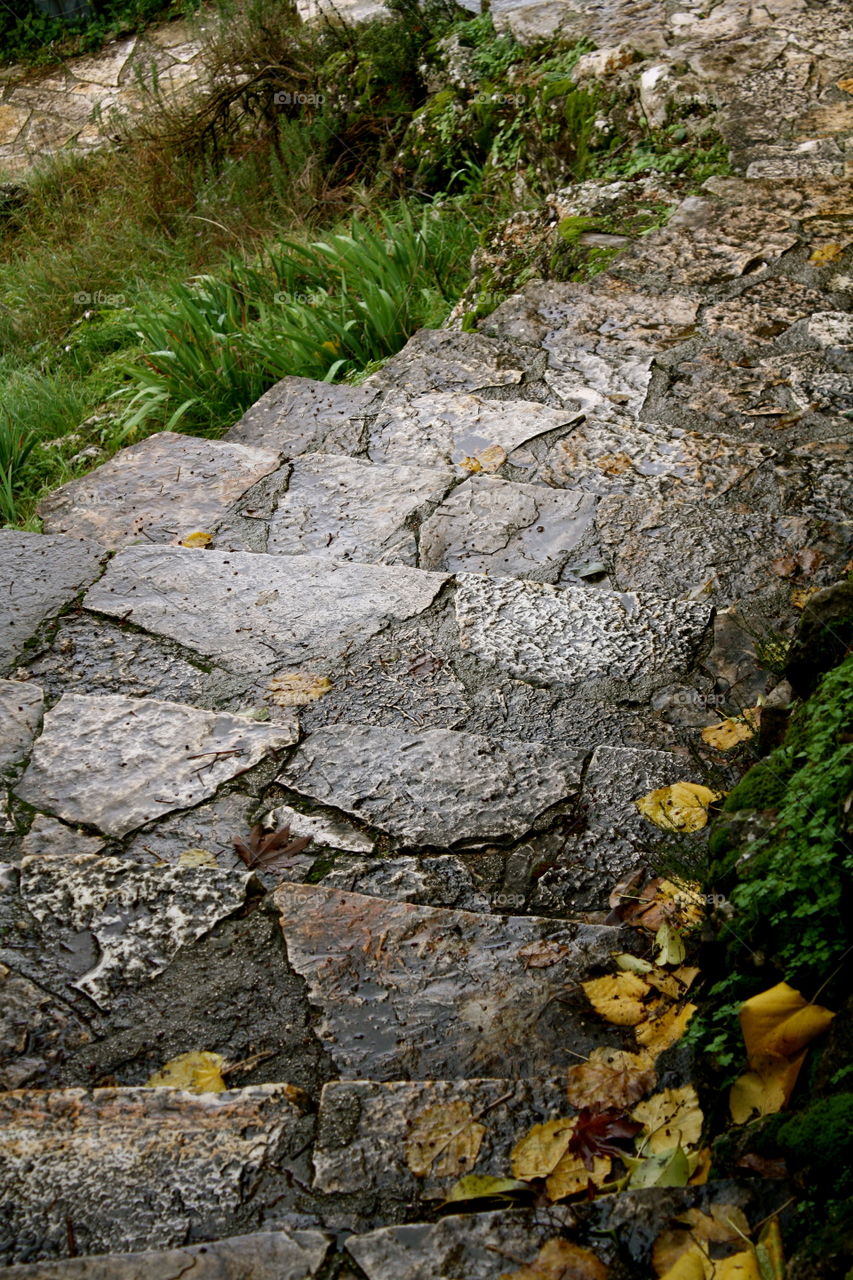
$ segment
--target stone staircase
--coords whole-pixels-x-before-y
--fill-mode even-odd
[[[358,388],[287,378],[269,391],[220,442],[161,432],[46,500],[43,533],[2,531],[0,761],[8,787],[0,892],[1,1274],[20,1277],[434,1280],[499,1280],[570,1225],[618,1276],[649,1276],[649,1242],[674,1211],[718,1197],[764,1212],[774,1187],[761,1181],[633,1192],[588,1203],[435,1216],[456,1175],[414,1175],[406,1155],[413,1127],[429,1108],[455,1106],[485,1129],[474,1172],[506,1176],[512,1145],[531,1125],[566,1113],[564,1070],[581,1055],[623,1037],[591,1014],[577,984],[604,972],[626,939],[604,920],[613,883],[648,863],[651,830],[632,802],[652,788],[696,775],[691,749],[700,728],[751,704],[774,683],[763,662],[778,630],[793,626],[792,591],[829,584],[851,559],[851,201],[840,177],[816,173],[715,179],[589,284],[532,284],[505,302],[477,333],[424,331]],[[233,1066],[225,1093],[140,1087],[166,1060],[193,1049],[218,1052]],[[295,838],[276,866],[247,867],[233,848],[257,823]]]

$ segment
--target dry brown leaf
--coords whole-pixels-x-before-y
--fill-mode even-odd
[[[755,1059],[755,1068],[736,1080],[730,1089],[729,1104],[733,1121],[737,1124],[743,1124],[756,1117],[776,1113],[785,1107],[792,1093],[805,1058],[806,1050],[792,1059],[782,1058]]]
[[[668,1150],[677,1145],[686,1148],[695,1145],[700,1139],[704,1119],[694,1085],[688,1085],[678,1088],[666,1089],[635,1106],[630,1115],[648,1129],[648,1136],[643,1145],[643,1149],[656,1153]]]
[[[643,816],[660,828],[671,831],[692,832],[704,828],[708,820],[708,809],[711,803],[720,798],[721,794],[701,784],[681,781],[657,789],[634,801],[635,806]]]
[[[510,1273],[504,1273],[499,1280],[607,1280],[608,1268],[591,1252],[564,1239],[553,1239],[542,1246],[533,1262]]]
[[[699,885],[693,882],[684,882],[658,877],[649,882],[638,896],[638,900],[624,911],[623,916],[625,923],[657,933],[662,924],[669,922],[682,931],[687,931],[701,922],[704,915],[704,902]]]
[[[593,1156],[591,1170],[585,1165],[582,1157],[568,1151],[561,1159],[546,1180],[545,1189],[550,1199],[556,1202],[586,1190],[590,1182],[597,1187],[607,1181],[611,1168],[611,1161],[609,1157]]]
[[[547,1177],[555,1168],[568,1149],[574,1129],[575,1119],[564,1117],[541,1124],[534,1125],[514,1146],[511,1155],[511,1167],[514,1178],[524,1179]]]
[[[327,677],[305,673],[292,673],[273,678],[268,687],[267,700],[279,706],[300,706],[305,705],[322,697],[332,689],[332,683]]]
[[[632,973],[622,972],[583,982],[581,986],[595,1011],[610,1024],[622,1026],[634,1026],[642,1020],[646,1012],[642,1000],[650,988],[643,979]]]
[[[201,1051],[194,1051],[180,1055],[169,1061],[157,1072],[151,1075],[146,1082],[146,1087],[167,1087],[198,1092],[225,1092],[226,1086],[222,1072],[227,1064],[225,1058],[216,1053]]]
[[[547,968],[557,963],[570,953],[571,949],[568,945],[552,940],[537,940],[522,947],[516,954],[523,961],[526,969]]]
[[[476,1162],[486,1130],[475,1118],[468,1103],[460,1101],[428,1107],[417,1117],[410,1130],[406,1143],[406,1158],[409,1169],[418,1177],[424,1177],[431,1173],[436,1177],[457,1177],[469,1171]]]
[[[615,1107],[624,1108],[633,1105],[655,1086],[657,1079],[652,1060],[647,1053],[634,1053],[606,1048],[597,1048],[592,1051],[587,1061],[569,1069],[567,1092],[570,1103],[579,1110],[584,1107],[599,1108]]]
[[[698,1006],[689,1003],[680,1008],[675,1008],[662,1001],[658,1001],[647,1009],[647,1019],[635,1027],[635,1039],[655,1059],[666,1049],[679,1041],[685,1034],[689,1023]]]
[[[726,751],[753,737],[758,730],[761,708],[757,706],[746,710],[740,716],[727,718],[702,730],[701,737],[706,744],[720,751]]]
[[[786,983],[782,982],[746,1001],[740,1008],[740,1021],[749,1063],[755,1068],[759,1060],[768,1057],[791,1057],[804,1048],[827,1028],[835,1015],[828,1009],[805,1000],[801,994]]]

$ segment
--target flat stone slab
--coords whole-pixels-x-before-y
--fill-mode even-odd
[[[453,1079],[477,1076],[550,1077],[612,1035],[612,1030],[561,998],[597,966],[608,964],[610,952],[618,947],[619,929],[531,917],[503,917],[401,903],[309,885],[284,883],[275,892],[290,963],[308,984],[309,1001],[319,1010],[315,1033],[325,1043],[343,1078],[380,1080]],[[528,968],[530,957],[544,949],[547,967]]]
[[[261,1178],[287,1162],[304,1144],[310,1131],[297,1090],[286,1084],[270,1084],[219,1093],[193,1094],[173,1089],[119,1088],[9,1093],[0,1096],[0,1210],[3,1227],[3,1262],[25,1261],[37,1249],[45,1258],[67,1255],[71,1239],[79,1252],[102,1253],[180,1247],[194,1237],[205,1239],[239,1233],[262,1204],[262,1195],[249,1204]]]
[[[558,588],[545,584],[464,574],[456,579],[455,605],[462,648],[527,682],[577,685],[605,678],[630,682],[667,670],[678,672],[688,665],[712,617],[708,606],[691,601],[669,600],[650,594],[619,593],[571,585]]]
[[[22,649],[46,619],[56,614],[97,577],[104,552],[102,548],[89,541],[3,529],[0,533],[0,671],[13,666]]]
[[[421,329],[412,336],[402,350],[388,360],[379,371],[366,380],[363,386],[375,392],[389,392],[393,395],[399,395],[399,388],[405,388],[408,396],[446,392],[474,393],[488,389],[519,387],[525,381],[532,351],[523,351],[515,344],[479,334],[443,330]]]
[[[476,888],[463,859],[444,854],[427,858],[410,856],[388,857],[369,860],[353,858],[336,859],[333,868],[318,881],[325,887],[400,901],[406,901],[478,912],[492,910],[489,897]]]
[[[404,465],[386,466],[344,456],[313,454],[299,459],[293,466],[286,493],[281,495],[268,527],[267,553],[274,554],[300,554],[323,558],[413,565],[417,564],[417,544],[413,527],[416,515],[429,505],[439,502],[453,481],[452,471]]]
[[[89,934],[96,945],[90,960],[92,966],[71,984],[103,1009],[112,1005],[117,988],[152,978],[166,967],[179,949],[206,934],[216,922],[241,907],[250,875],[246,870],[223,869],[213,866],[140,866],[120,859],[87,853],[74,855],[53,854],[24,858],[21,868],[20,895],[25,908],[57,939],[65,933]]]
[[[43,710],[43,689],[35,682],[0,680],[0,770],[4,770],[17,763],[26,756],[40,726]]]
[[[44,729],[34,749],[30,764],[17,788],[17,795],[38,809],[73,823],[83,823],[118,837],[172,810],[191,807],[213,794],[221,784],[254,766],[268,754],[295,743],[299,727],[292,712],[288,723],[273,725],[254,723],[229,714],[204,711],[181,704],[113,695],[100,697],[67,693],[45,717]]]
[[[545,811],[577,794],[582,756],[576,752],[559,753],[541,744],[435,729],[420,732],[368,726],[340,725],[317,729],[307,737],[278,779],[286,786],[319,803],[330,805],[369,823],[403,846],[448,846],[463,842],[516,838],[524,834]]]
[[[301,669],[324,674],[323,665],[384,629],[391,622],[422,613],[436,597],[447,577],[402,567],[340,563],[302,556],[273,557],[241,552],[196,551],[175,547],[134,547],[123,550],[111,561],[104,579],[85,597],[88,609],[129,620],[151,632],[174,639],[242,674],[247,670]]]
[[[571,570],[591,558],[594,536],[595,500],[579,492],[553,490],[541,485],[511,483],[493,476],[475,475],[454,490],[422,525],[419,542],[419,563],[421,568],[453,572],[464,571],[558,583],[577,577]]]
[[[126,449],[88,475],[59,488],[38,505],[46,532],[90,539],[112,549],[144,538],[149,542],[179,542],[193,532],[210,532],[246,490],[279,466],[279,454],[228,442],[207,440],[173,432],[160,432]]]
[[[294,457],[312,448],[319,448],[329,433],[346,435],[349,430],[352,447],[343,452],[355,452],[361,429],[361,420],[376,396],[376,390],[367,385],[332,384],[299,377],[286,377],[271,388],[242,416],[226,435],[226,441],[279,450],[287,457]]]
[[[93,1255],[14,1266],[3,1270],[9,1280],[174,1280],[191,1272],[193,1280],[259,1280],[308,1280],[318,1274],[330,1250],[330,1238],[320,1232],[311,1230],[262,1232],[165,1250],[151,1250],[135,1253]]]
[[[560,1235],[561,1214],[557,1209],[546,1210],[504,1210],[496,1212],[447,1216],[434,1223],[418,1223],[386,1227],[347,1239],[346,1248],[370,1280],[499,1280],[511,1270],[535,1261],[538,1251],[547,1241]]]
[[[398,1201],[416,1214],[425,1202],[443,1200],[456,1180],[469,1173],[499,1177],[509,1176],[511,1147],[535,1124],[571,1114],[564,1080],[473,1079],[469,1080],[377,1083],[373,1081],[337,1081],[326,1084],[321,1095],[318,1136],[313,1155],[315,1188],[326,1193],[351,1193],[365,1190],[387,1201]],[[410,1145],[433,1116],[437,1124],[444,1115],[463,1133],[469,1125],[483,1127],[476,1155],[438,1152],[435,1160],[420,1162]]]

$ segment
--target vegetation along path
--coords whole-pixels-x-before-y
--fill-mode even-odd
[[[645,117],[660,126],[686,105],[715,121],[733,167],[681,201],[665,226],[626,240],[600,228],[620,184],[585,183],[560,211],[566,245],[608,250],[607,268],[587,279],[526,283],[484,314],[502,259],[484,240],[468,296],[445,329],[424,329],[359,385],[284,376],[220,439],[166,430],[135,443],[41,502],[42,531],[0,531],[0,759],[8,792],[0,898],[0,1248],[6,1277],[406,1280],[843,1277],[850,1269],[849,897],[853,711],[850,497],[853,75],[850,7],[835,0],[551,1],[495,11],[523,39],[562,32],[591,42],[574,72],[577,83],[637,84]]]

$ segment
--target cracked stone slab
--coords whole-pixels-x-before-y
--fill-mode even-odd
[[[413,335],[403,349],[388,360],[379,371],[366,380],[362,387],[375,391],[396,393],[403,386],[409,396],[446,392],[461,392],[474,393],[487,388],[503,388],[516,387],[523,383],[530,353],[521,351],[511,343],[496,340],[477,333],[462,333],[443,330],[421,329]]]
[[[400,463],[430,467],[459,466],[465,459],[476,458],[490,449],[498,466],[502,455],[541,435],[566,427],[576,415],[574,411],[553,409],[534,401],[515,399],[486,400],[474,395],[437,391],[418,395],[400,403],[388,403],[370,421],[367,451],[373,462]]]
[[[4,770],[25,758],[38,731],[42,719],[44,696],[42,688],[34,682],[5,680],[0,679],[0,770]]]
[[[287,724],[262,725],[225,713],[210,712],[176,703],[111,695],[100,697],[67,693],[48,714],[28,767],[16,791],[28,804],[73,823],[80,822],[119,837],[172,810],[190,807],[213,794],[222,783],[253,767],[267,755],[293,744],[298,736],[298,721],[294,715]]]
[[[405,856],[369,860],[353,858],[336,859],[333,868],[317,881],[327,888],[335,888],[358,894],[478,912],[492,910],[489,897],[476,888],[469,872],[462,859],[451,854],[424,858]]]
[[[365,642],[392,622],[412,617],[427,609],[447,580],[446,576],[403,567],[330,562],[306,556],[278,557],[239,552],[194,551],[175,547],[131,547],[117,553],[102,580],[86,595],[85,606],[98,612],[127,619],[150,632],[169,637],[239,673],[287,668],[311,671],[312,664],[327,664],[351,647]]]
[[[789,278],[780,277],[761,280],[736,296],[706,308],[702,316],[702,328],[711,334],[726,333],[753,343],[757,341],[771,341],[797,321],[807,318],[823,306],[824,296],[816,290]]]
[[[356,452],[361,433],[361,420],[376,396],[376,390],[366,385],[332,384],[299,377],[286,377],[271,388],[252,406],[226,434],[226,441],[279,450],[288,458],[321,446],[328,434],[349,435],[352,448],[345,452]]]
[[[28,911],[45,926],[46,932],[61,936],[64,932],[89,933],[96,944],[96,963],[71,985],[104,1009],[112,1005],[118,987],[152,978],[165,969],[178,950],[206,934],[217,921],[237,910],[243,903],[250,874],[242,866],[240,872],[212,867],[167,866],[141,867],[117,858],[86,854],[69,857],[64,854],[25,858],[21,865],[20,896]]]
[[[339,725],[320,728],[309,734],[279,777],[280,782],[314,801],[332,806],[371,824],[402,846],[449,846],[462,841],[479,841],[520,837],[545,811],[577,794],[581,759],[579,752],[559,753],[541,744],[435,729],[421,731],[357,725]]]
[[[193,1094],[176,1089],[114,1088],[11,1093],[0,1096],[0,1198],[3,1226],[3,1262],[12,1263],[31,1257],[35,1240],[43,1258],[67,1256],[69,1245],[68,1222],[73,1222],[74,1244],[80,1252],[101,1253],[180,1247],[188,1241],[237,1234],[254,1220],[264,1200],[257,1183],[288,1162],[304,1144],[310,1130],[297,1090],[287,1084],[269,1084],[217,1093]],[[311,1255],[319,1240],[303,1240]]]
[[[287,827],[295,838],[310,837],[312,850],[325,848],[344,851],[364,857],[373,854],[375,842],[355,825],[338,816],[303,813],[287,805],[280,805],[264,817],[264,826],[271,831]]]
[[[25,857],[35,857],[47,855],[62,855],[69,860],[81,854],[96,854],[106,845],[103,838],[86,834],[82,829],[70,827],[56,819],[37,813],[29,830],[21,843],[21,854]]]
[[[79,591],[90,584],[98,574],[104,550],[92,542],[75,540],[70,538],[9,530],[0,533],[0,670],[12,666],[25,645],[47,618],[51,617],[72,601]]]
[[[336,1081],[325,1084],[320,1101],[318,1134],[313,1155],[315,1189],[331,1194],[367,1191],[387,1201],[398,1201],[407,1207],[409,1216],[416,1214],[424,1201],[443,1200],[456,1180],[467,1173],[505,1178],[510,1167],[510,1153],[516,1141],[534,1125],[572,1113],[563,1081],[555,1080],[474,1079],[455,1081],[379,1082],[369,1081]],[[422,1116],[432,1108],[453,1108],[483,1126],[482,1143],[474,1160],[443,1160],[440,1155],[425,1172],[414,1173],[410,1167],[407,1145]]]
[[[191,1274],[193,1280],[269,1280],[309,1280],[319,1274],[331,1246],[329,1237],[315,1230],[281,1230],[273,1232],[260,1232],[171,1249],[118,1254],[112,1253],[25,1264],[5,1269],[8,1280],[175,1280]]]
[[[417,1223],[386,1227],[347,1239],[346,1248],[370,1280],[462,1280],[498,1280],[507,1275],[507,1268],[534,1262],[540,1248],[549,1240],[560,1234],[561,1212],[553,1210],[505,1210],[498,1212],[447,1216],[434,1223]]]
[[[620,935],[618,929],[531,917],[504,917],[402,903],[308,885],[284,884],[275,893],[290,964],[307,982],[310,1002],[319,1010],[315,1031],[327,1048],[343,1078],[380,1080],[453,1079],[477,1076],[549,1077],[613,1034],[592,1016],[561,1002],[559,997],[599,965],[605,964]],[[555,962],[544,968],[527,968],[528,949],[546,941]]]
[[[269,524],[268,554],[302,554],[321,558],[416,565],[417,545],[412,525],[420,510],[441,500],[454,479],[452,471],[405,465],[377,465],[356,458],[312,453],[294,463],[286,494],[281,495]]]
[[[91,1038],[79,1019],[49,991],[0,963],[0,1090],[19,1089],[28,1084],[34,1085],[51,1064],[61,1060],[67,1052],[89,1042]]]
[[[621,593],[576,586],[559,587],[510,579],[495,580],[468,574],[457,577],[455,605],[462,649],[526,682],[576,685],[605,678],[629,682],[686,669],[699,645],[712,615],[708,605],[692,601],[670,600],[649,594]]]
[[[576,578],[576,568],[595,557],[594,532],[595,502],[592,497],[568,490],[556,491],[541,485],[513,483],[491,476],[475,475],[459,487],[424,521],[419,538],[419,566],[454,573],[464,571],[558,583]]]
[[[609,889],[622,877],[647,864],[648,855],[658,833],[638,811],[634,802],[652,790],[679,780],[693,780],[695,771],[690,761],[668,752],[637,748],[599,746],[593,752],[585,773],[580,807],[587,824],[581,832],[566,839],[561,851],[552,857],[551,864],[536,880],[530,909],[544,913],[607,910]]]
[[[59,488],[40,503],[38,510],[47,532],[88,538],[112,549],[134,541],[177,542],[194,532],[212,530],[247,489],[279,466],[278,453],[228,442],[207,440],[173,432],[160,432],[126,449],[88,475]]]

